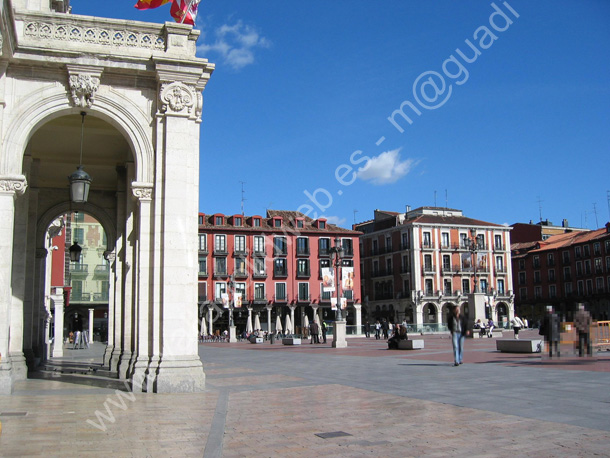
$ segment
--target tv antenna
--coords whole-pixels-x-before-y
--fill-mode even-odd
[[[241,184],[241,213],[243,217],[244,215],[244,201],[246,200],[244,196],[245,193],[244,188],[244,184],[247,183],[243,181],[239,181]]]

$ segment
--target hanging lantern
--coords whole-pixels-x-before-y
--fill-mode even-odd
[[[84,121],[86,113],[81,111],[82,120],[81,127],[80,162],[78,166],[77,170],[68,177],[70,184],[70,198],[73,203],[86,203],[88,198],[89,191],[92,180],[89,174],[83,170],[82,159],[83,151]]]

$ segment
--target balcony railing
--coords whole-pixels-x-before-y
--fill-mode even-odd
[[[308,256],[310,255],[310,251],[308,247],[305,248],[301,248],[297,247],[296,250],[296,255],[299,256]]]
[[[93,293],[93,301],[99,301],[97,302],[104,301],[108,301],[109,299],[109,293],[107,292],[104,292],[100,293]]]
[[[87,274],[88,272],[88,264],[72,264],[74,263],[70,264],[70,272],[73,274]]]
[[[248,276],[248,272],[244,269],[239,269],[234,271],[234,277],[237,278],[247,278]]]
[[[393,274],[393,270],[391,269],[388,270],[384,269],[380,269],[372,272],[372,277],[378,277],[389,276]]]
[[[70,295],[70,301],[73,302],[90,302],[91,298],[91,293],[85,293],[81,292],[81,293],[76,292],[76,293],[72,291]]]
[[[274,269],[274,276],[277,277],[287,277],[288,275],[287,269]]]
[[[110,271],[110,267],[109,264],[104,264],[100,265],[96,265],[94,269],[94,275],[108,275]]]
[[[284,303],[288,301],[288,298],[286,294],[282,294],[278,295],[274,295],[273,299],[274,301],[275,302],[280,302]]]
[[[311,302],[311,295],[305,295],[299,294],[297,300],[297,302]]]
[[[260,249],[255,248],[253,251],[253,255],[259,257],[265,257],[266,255],[266,251],[264,248],[260,248]]]
[[[310,277],[310,268],[303,270],[297,270],[296,275],[299,278],[305,278]]]
[[[433,265],[429,265],[427,266],[423,266],[422,269],[422,273],[425,274],[430,274],[435,273],[435,266]]]
[[[214,255],[227,255],[228,253],[226,247],[224,248],[215,248],[213,252]]]
[[[267,273],[264,271],[257,271],[253,272],[253,278],[267,278]]]
[[[265,302],[266,304],[267,300],[267,296],[264,294],[255,294],[254,297],[254,302],[260,303]]]

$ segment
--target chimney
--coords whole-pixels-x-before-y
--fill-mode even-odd
[[[569,227],[568,221],[567,219],[563,219],[562,222],[562,227],[566,228]]]
[[[410,212],[411,211],[411,207],[410,205],[406,205],[406,213]]]

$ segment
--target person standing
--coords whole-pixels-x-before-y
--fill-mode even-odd
[[[310,323],[311,344],[318,343],[319,343],[319,337],[318,335],[319,331],[319,327],[317,322],[316,321],[312,321],[311,325]]]
[[[519,333],[520,329],[524,327],[524,323],[523,322],[519,317],[515,315],[511,322],[512,322],[514,334],[514,339],[519,339]]]
[[[553,306],[548,305],[546,309],[546,314],[543,319],[542,323],[539,330],[539,334],[544,336],[545,339],[548,344],[549,356],[551,359],[553,355],[553,348],[554,346],[557,357],[560,357],[560,350],[559,346],[560,338],[560,321],[558,316],[554,311]]]
[[[388,339],[389,335],[388,336],[389,326],[388,321],[384,318],[382,322],[382,327],[383,337],[386,341]]]
[[[590,332],[590,328],[592,321],[591,316],[588,311],[585,310],[584,304],[580,303],[578,306],[578,310],[574,317],[574,325],[578,334],[578,340],[579,356],[582,357],[585,353],[589,356],[591,356]]]
[[[370,324],[368,320],[366,320],[365,323],[365,336],[366,338],[370,338]]]
[[[461,314],[459,306],[454,306],[448,318],[447,322],[450,333],[451,332],[454,357],[454,366],[457,366],[463,363],[463,349],[465,336],[470,335],[469,322],[466,316]]]
[[[381,324],[378,319],[375,324],[375,336],[376,340],[380,340],[381,336]]]
[[[323,344],[327,342],[327,338],[326,336],[327,332],[327,328],[325,323],[322,319],[321,326],[321,331],[323,340]]]

